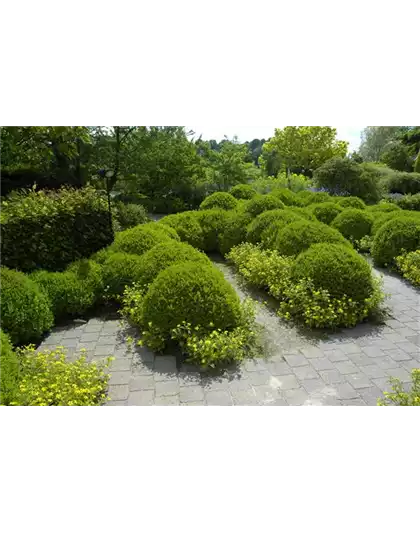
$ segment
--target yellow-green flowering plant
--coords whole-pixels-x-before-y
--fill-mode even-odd
[[[402,382],[396,378],[391,378],[390,381],[392,385],[392,392],[385,392],[384,397],[378,400],[377,405],[380,406],[420,406],[420,368],[416,369],[413,369],[411,373],[412,379],[412,385],[410,391],[405,391]]]
[[[406,254],[404,254],[396,258],[397,267],[406,279],[411,282],[415,286],[420,287],[420,249]]]

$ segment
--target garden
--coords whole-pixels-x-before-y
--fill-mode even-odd
[[[107,403],[112,352],[101,361],[91,360],[83,353],[71,362],[60,345],[47,350],[37,348],[53,327],[111,309],[139,333],[140,343],[156,354],[176,353],[183,363],[194,366],[204,375],[265,357],[257,303],[252,297],[242,298],[218,266],[218,262],[235,272],[242,286],[269,298],[279,326],[326,334],[339,331],[349,335],[362,325],[375,328],[390,316],[382,276],[395,276],[416,295],[420,286],[420,175],[419,171],[420,131],[400,130],[378,161],[357,154],[347,155],[347,144],[336,140],[334,129],[305,127],[276,130],[271,140],[240,144],[236,140],[213,144],[190,140],[182,128],[115,128],[111,130],[97,128],[2,128],[4,191],[1,208],[1,405],[101,405]],[[411,381],[402,383],[389,369],[393,389],[377,398],[378,405],[420,405],[419,329],[408,336],[418,349],[409,351]],[[368,133],[359,153],[367,152]],[[420,320],[413,311],[412,322]]]

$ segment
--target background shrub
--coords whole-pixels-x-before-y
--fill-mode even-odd
[[[275,222],[279,223],[278,227],[292,222],[293,221],[301,219],[299,215],[292,213],[285,209],[274,209],[272,210],[266,211],[257,216],[249,225],[247,229],[246,239],[247,241],[255,244],[261,241],[263,232]]]
[[[231,285],[226,281],[222,273],[211,266],[206,266],[201,263],[187,262],[173,265],[161,272],[151,285],[144,299],[143,312],[143,320],[145,325],[150,325],[165,334],[169,334],[171,330],[184,321],[189,323],[193,326],[214,329],[220,328],[229,329],[239,325],[241,318],[241,309],[239,299]]]
[[[203,249],[204,247],[204,234],[202,229],[196,212],[185,212],[166,216],[160,220],[159,225],[168,226],[175,229],[181,241],[186,242],[196,248]]]
[[[145,223],[150,222],[146,209],[143,205],[128,203],[130,204],[126,204],[122,202],[114,202],[113,206],[115,211],[115,217],[118,223],[121,230],[123,230]]]
[[[420,211],[420,193],[418,193],[414,195],[406,195],[402,197],[393,200],[397,206],[404,210],[419,211]]]
[[[14,194],[12,199],[8,199],[2,203],[1,245],[2,255],[2,263],[6,266],[24,271],[39,269],[54,270],[62,270],[72,261],[88,256],[111,243],[114,237],[110,224],[106,200],[92,188],[88,187],[82,189],[63,189],[56,191],[33,191],[23,194]]]
[[[219,236],[223,231],[231,215],[229,211],[218,209],[207,209],[197,213],[197,217],[203,234],[203,241],[201,249],[207,252],[214,252],[219,250]]]
[[[303,207],[291,206],[286,208],[289,213],[292,212],[299,215],[306,220],[315,221],[317,220],[313,213],[311,211],[311,206],[305,207]]]
[[[373,217],[368,211],[352,208],[343,210],[334,220],[330,226],[336,229],[346,238],[353,242],[358,241],[367,235],[370,235],[373,222]]]
[[[376,265],[381,266],[391,265],[396,257],[401,255],[405,252],[410,252],[420,248],[420,218],[407,216],[393,219],[385,223],[377,232],[374,238],[371,253]]]
[[[50,329],[53,324],[53,315],[50,302],[47,296],[43,293],[38,285],[26,275],[20,272],[12,270],[2,266],[0,268],[1,302],[1,325],[3,330],[8,333],[11,339],[14,344],[22,344],[40,339],[43,333]]]
[[[257,194],[255,190],[251,185],[243,184],[238,184],[231,188],[229,192],[231,195],[237,199],[250,199]]]
[[[301,253],[296,259],[292,267],[292,278],[296,283],[303,278],[310,278],[316,287],[327,290],[334,298],[340,298],[345,295],[361,303],[371,296],[373,291],[371,268],[368,264],[357,252],[346,246],[329,243],[313,244],[309,249]]]
[[[117,234],[114,242],[111,248],[115,251],[141,255],[160,242],[168,242],[174,239],[179,240],[178,235],[172,229],[173,235],[171,233],[171,228],[169,228],[164,225],[152,222],[148,224],[140,225]]]
[[[394,172],[387,180],[387,187],[389,193],[414,194],[420,193],[420,173],[412,172]]]
[[[1,347],[0,356],[0,405],[8,405],[14,399],[18,385],[20,370],[19,361],[8,336],[0,329],[0,343]]]
[[[207,197],[200,205],[200,209],[220,209],[229,210],[234,209],[237,205],[237,201],[235,197],[230,194],[226,192],[216,192]]]
[[[360,198],[353,196],[346,196],[348,197],[344,197],[337,199],[337,202],[341,207],[346,208],[366,209],[366,204]]]
[[[303,201],[304,205],[305,206],[309,206],[313,204],[319,203],[323,203],[328,202],[332,200],[332,197],[326,192],[311,192],[311,194],[306,195]]]
[[[142,265],[143,267],[142,257],[136,254],[131,254],[121,252],[110,254],[108,258],[103,265],[103,278],[107,297],[116,298],[120,295],[122,295],[126,286],[142,280]],[[170,244],[165,242],[165,244]]]
[[[284,208],[283,202],[277,198],[269,194],[265,195],[260,195],[258,194],[251,199],[246,207],[246,211],[254,217],[258,216],[262,212],[274,209],[279,209]]]
[[[375,215],[378,213],[383,213],[396,211],[400,211],[402,209],[394,203],[383,201],[379,203],[371,206],[369,206],[368,210]]]
[[[253,218],[249,213],[242,211],[236,210],[231,212],[231,215],[227,221],[225,226],[219,236],[219,251],[225,256],[231,249],[233,247],[245,241],[246,242],[247,228]]]
[[[143,285],[150,285],[160,272],[175,263],[184,262],[188,261],[201,263],[207,267],[212,264],[205,254],[197,250],[188,244],[174,241],[170,243],[163,243],[157,245],[143,255],[139,266],[138,279],[134,280],[139,282]]]
[[[282,255],[290,256],[297,255],[308,248],[313,244],[320,243],[329,243],[340,244],[351,247],[351,245],[337,230],[319,222],[312,222],[301,220],[287,225],[278,231],[274,245],[275,249]]]
[[[343,208],[339,204],[332,202],[326,202],[322,203],[318,203],[312,204],[311,209],[313,214],[317,220],[325,224],[330,224],[334,220],[337,215],[343,211]]]
[[[285,188],[274,189],[271,193],[271,195],[279,199],[287,206],[301,206],[302,202],[298,195],[289,189]]]

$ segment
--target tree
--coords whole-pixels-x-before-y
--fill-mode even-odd
[[[393,143],[389,143],[389,147],[382,154],[380,158],[380,162],[386,164],[389,168],[400,171],[409,172],[413,170],[413,158],[411,154],[408,146],[399,141]]]
[[[381,156],[390,145],[389,143],[398,139],[403,127],[385,126],[373,126],[364,128],[361,137],[362,141],[359,150],[359,152],[365,162],[376,162],[380,161]]]
[[[323,164],[324,162],[333,157],[342,157],[346,156],[348,143],[344,141],[340,141],[336,139],[336,130],[330,127],[308,126],[294,127],[296,126],[289,126],[282,129],[275,129],[275,135],[268,141],[264,144],[262,152],[262,164],[267,173],[278,171],[287,169],[292,172],[305,174],[311,176],[313,171]],[[267,161],[270,161],[272,168],[268,169]]]

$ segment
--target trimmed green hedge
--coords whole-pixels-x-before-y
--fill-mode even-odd
[[[61,271],[72,261],[88,256],[111,243],[114,236],[110,225],[106,200],[91,187],[77,190],[71,189],[63,189],[56,191],[32,191],[26,194],[14,194],[2,203],[1,246],[3,265],[26,272],[38,269]]]
[[[16,390],[18,386],[20,370],[20,366],[19,361],[8,336],[0,329],[0,370],[0,405],[8,405],[14,398]]]
[[[52,327],[54,319],[50,301],[37,284],[26,275],[20,272],[1,266],[0,271],[1,297],[1,325],[3,330],[8,333],[11,339],[14,344],[23,344],[38,341],[44,333]]]
[[[245,209],[251,216],[255,217],[265,211],[276,209],[281,209],[285,207],[283,202],[281,200],[270,194],[263,195],[261,194],[256,195],[250,200]]]
[[[371,235],[371,230],[374,218],[368,211],[355,208],[347,208],[335,218],[331,225],[331,226],[339,231],[346,238],[353,242],[358,241],[367,235]]]
[[[392,265],[397,257],[403,254],[420,249],[420,217],[411,216],[413,217],[406,216],[390,220],[383,225],[377,232],[373,241],[371,253],[376,265],[381,266]]]
[[[249,185],[245,184],[239,184],[237,185],[236,185],[230,189],[229,193],[237,199],[243,199],[247,200],[250,199],[257,194],[257,193],[253,187]]]
[[[207,197],[200,205],[200,210],[209,209],[220,209],[229,210],[234,209],[237,205],[237,201],[235,197],[230,194],[226,192],[216,192]]]
[[[172,240],[179,240],[179,236],[174,229],[163,224],[157,224],[154,222],[151,223],[140,225],[117,234],[114,242],[112,246],[112,251],[123,252],[133,254],[141,255],[160,242],[168,242]]]
[[[313,213],[317,220],[325,224],[331,224],[338,214],[339,215],[343,210],[343,207],[336,203],[332,202],[324,202],[322,203],[315,203],[310,206]]]

